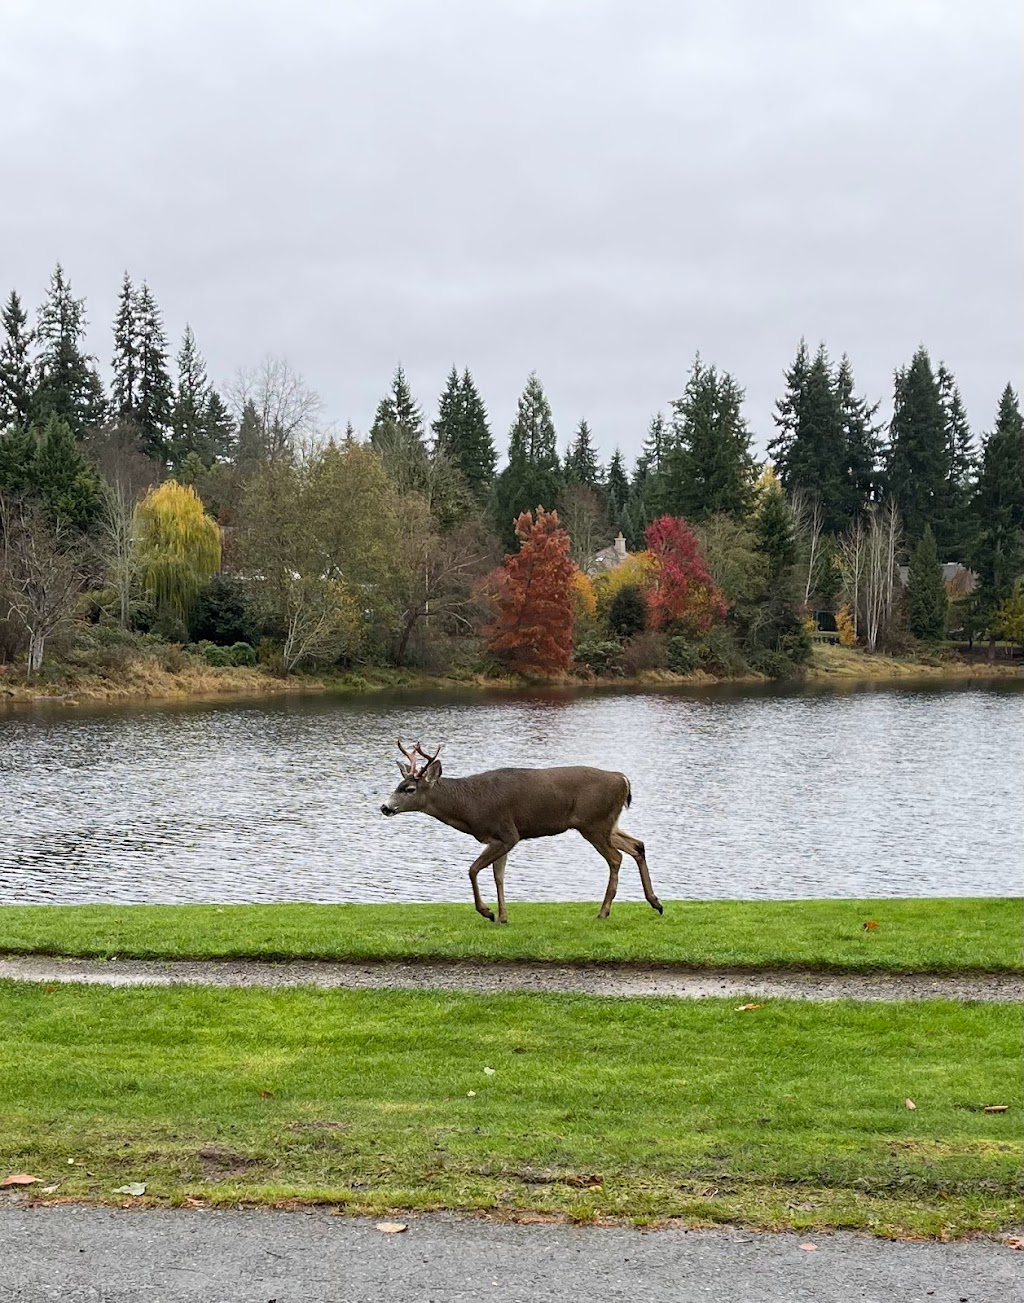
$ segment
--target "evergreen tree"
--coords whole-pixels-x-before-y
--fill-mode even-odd
[[[890,428],[890,443],[886,471],[886,491],[902,513],[908,540],[914,545],[922,538],[926,524],[932,524],[940,552],[944,555],[949,544],[947,523],[949,511],[948,475],[949,471],[945,414],[939,385],[926,350],[920,346],[908,366],[897,371],[895,379],[894,412]]]
[[[0,488],[18,496],[28,494],[34,486],[34,465],[37,452],[37,439],[31,430],[13,426],[5,432],[0,430]]]
[[[173,399],[173,388],[167,368],[167,342],[160,311],[147,284],[143,282],[138,292],[136,306],[138,322],[138,396],[136,419],[140,429],[143,450],[150,456],[167,464],[170,459],[170,430]]]
[[[984,440],[980,470],[974,500],[976,534],[972,554],[972,566],[979,576],[978,607],[984,619],[991,620],[997,608],[1011,595],[1015,581],[1024,571],[1024,426],[1016,392],[1007,384],[1000,399],[995,428]]]
[[[227,460],[232,454],[235,437],[235,423],[227,406],[217,391],[211,387],[208,391],[208,398],[205,415],[205,431],[206,447],[214,461]]]
[[[636,470],[646,477],[659,475],[665,470],[666,460],[672,441],[672,430],[661,412],[657,412],[650,421],[641,456],[638,460]]]
[[[394,430],[400,431],[403,442],[416,442],[423,446],[424,433],[422,412],[412,396],[403,368],[400,364],[395,370],[390,391],[380,401],[370,433],[370,441],[375,450],[380,451],[381,444],[394,441]]]
[[[538,376],[532,373],[518,402],[517,415],[510,432],[508,464],[495,481],[492,508],[499,535],[508,547],[514,544],[516,523],[521,513],[556,503],[563,482],[551,409]]]
[[[705,366],[698,355],[693,365],[682,398],[673,401],[673,441],[665,462],[667,509],[692,521],[714,514],[745,515],[751,501],[754,463],[750,453],[750,434],[742,415],[743,391],[728,371],[719,375],[714,366]]]
[[[113,380],[111,390],[112,407],[117,416],[132,419],[136,419],[139,396],[139,363],[140,329],[138,296],[127,270],[124,274],[113,328],[114,348],[112,363]]]
[[[171,433],[168,443],[168,462],[173,467],[178,467],[190,453],[196,454],[204,466],[212,465],[217,455],[208,445],[208,416],[211,394],[204,360],[199,352],[190,326],[186,325],[182,342],[177,358],[178,382],[170,417]]]
[[[621,513],[625,508],[629,497],[630,487],[624,459],[620,449],[616,448],[609,463],[606,481],[606,490],[609,502],[609,512],[614,522],[618,522]]]
[[[268,452],[266,434],[258,411],[253,400],[247,400],[243,405],[239,421],[234,454],[235,463],[244,474],[250,474],[267,460]]]
[[[926,526],[921,539],[915,548],[910,562],[907,590],[907,604],[909,627],[915,637],[931,641],[939,640],[944,634],[948,600],[934,536],[930,526]]]
[[[813,494],[821,505],[825,532],[839,532],[850,520],[849,461],[843,406],[839,385],[834,381],[832,365],[823,343],[813,358],[809,356],[805,341],[801,340],[796,359],[786,375],[787,393],[776,404],[775,423],[780,433],[768,444],[780,481],[787,492],[801,491]],[[850,388],[849,399],[852,404],[852,374],[842,382]],[[851,407],[846,414],[848,419],[857,419]]]
[[[468,368],[460,377],[454,366],[448,375],[445,388],[439,401],[438,416],[432,427],[435,439],[435,452],[441,452],[461,473],[478,503],[484,499],[494,476],[496,456],[485,407]]]
[[[845,453],[844,486],[840,509],[831,523],[825,522],[823,527],[830,532],[837,532],[857,519],[876,493],[881,453],[880,427],[875,420],[880,403],[869,404],[865,398],[856,396],[852,365],[845,353],[840,362],[835,380],[835,389],[838,401]]]
[[[31,466],[31,493],[47,505],[52,515],[77,530],[84,532],[95,523],[101,509],[101,484],[98,476],[85,460],[67,423],[51,415]]]
[[[85,332],[84,300],[75,298],[61,266],[57,265],[52,275],[47,296],[40,308],[35,334],[40,350],[36,363],[36,382],[31,414],[34,424],[45,425],[51,416],[65,422],[76,438],[102,420],[105,406],[102,386],[92,358],[83,351],[82,344]]]
[[[3,328],[3,341],[0,345],[0,432],[11,429],[25,430],[29,427],[32,401],[32,369],[29,354],[32,333],[26,330],[27,316],[21,305],[18,294],[12,290],[0,317]]]
[[[600,482],[600,467],[588,424],[585,419],[581,419],[567,454],[565,463],[566,479],[568,483],[581,485],[594,490]]]
[[[969,550],[972,524],[971,504],[977,467],[977,458],[971,429],[958,387],[952,374],[943,364],[939,365],[937,376],[944,417],[947,465],[947,518],[945,522],[946,548],[946,559],[964,561]]]
[[[609,608],[607,623],[609,631],[613,636],[624,640],[644,632],[647,626],[647,603],[639,585],[627,583],[617,590]]]

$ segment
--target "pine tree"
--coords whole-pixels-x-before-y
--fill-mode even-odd
[[[177,358],[178,382],[170,417],[171,432],[167,448],[169,465],[178,467],[191,452],[197,454],[204,466],[212,465],[216,455],[208,446],[208,412],[211,394],[204,360],[199,352],[190,326],[186,325],[181,346]]]
[[[40,308],[35,335],[40,351],[36,361],[36,381],[31,416],[34,423],[44,426],[51,416],[65,422],[76,438],[102,421],[105,404],[102,386],[92,358],[81,349],[86,325],[83,300],[75,298],[61,268],[58,263],[52,275],[47,296]]]
[[[563,484],[555,431],[550,407],[539,378],[532,373],[518,402],[517,415],[510,432],[508,464],[495,481],[492,508],[499,535],[507,545],[514,539],[515,522],[523,512],[555,503]]]
[[[167,342],[160,311],[147,284],[143,282],[137,294],[138,338],[138,397],[136,417],[140,429],[142,449],[150,456],[167,464],[170,458],[170,429],[173,398],[173,388],[167,368]]]
[[[923,534],[912,555],[907,583],[907,609],[910,629],[916,638],[932,641],[938,641],[944,634],[948,600],[934,535],[930,526],[926,526]]]
[[[705,366],[698,355],[693,365],[682,398],[673,401],[673,443],[666,457],[665,492],[669,509],[688,520],[699,520],[716,513],[741,516],[750,508],[754,464],[750,452],[750,434],[742,415],[743,391],[728,371],[719,375],[714,366]]]
[[[596,451],[592,441],[589,425],[585,419],[581,419],[577,427],[574,439],[567,454],[565,462],[566,483],[581,485],[594,490],[600,482],[600,467]]]
[[[217,391],[211,387],[208,391],[208,398],[205,415],[205,441],[208,452],[214,461],[225,461],[232,455],[236,431],[235,423],[227,406]]]
[[[971,501],[977,469],[977,457],[972,434],[959,389],[952,374],[944,365],[939,365],[937,377],[944,418],[947,465],[947,518],[944,523],[946,559],[964,561],[969,550],[971,539]]]
[[[47,505],[52,516],[75,530],[85,532],[96,522],[101,508],[101,487],[98,475],[85,460],[67,423],[51,415],[32,463],[30,492]]]
[[[875,422],[880,403],[869,404],[865,398],[856,396],[852,366],[849,357],[844,353],[837,370],[835,382],[845,449],[844,488],[840,510],[831,524],[831,532],[839,532],[857,519],[876,493],[881,455],[881,426]]]
[[[382,440],[386,442],[396,428],[402,433],[403,441],[410,442],[415,441],[422,446],[424,433],[422,412],[412,396],[403,368],[400,364],[395,370],[390,391],[380,401],[370,433],[370,443],[377,451]]]
[[[621,513],[625,508],[630,492],[630,486],[623,455],[617,446],[608,465],[606,481],[606,490],[609,501],[609,511],[614,523],[618,521]]]
[[[0,345],[0,433],[6,430],[27,430],[29,426],[32,401],[32,370],[29,352],[32,335],[26,330],[27,316],[22,307],[18,294],[12,290],[0,317],[3,327],[3,341]]]
[[[926,524],[932,525],[940,552],[944,554],[948,544],[946,524],[949,511],[949,460],[947,450],[946,418],[939,386],[926,349],[920,346],[908,367],[898,370],[895,377],[894,412],[890,428],[890,442],[886,471],[886,493],[897,504],[904,521],[907,539],[914,545],[922,538]]]
[[[998,607],[1011,595],[1015,581],[1024,571],[1024,426],[1016,393],[1008,383],[1001,396],[995,427],[984,441],[979,475],[974,500],[976,535],[972,551],[972,565],[979,577],[978,605],[984,617],[990,621]]]
[[[452,457],[459,441],[462,414],[461,388],[459,374],[454,364],[447,376],[445,387],[438,401],[438,416],[431,426],[434,437],[434,449]]]
[[[114,348],[112,363],[113,380],[111,390],[112,410],[121,418],[136,419],[139,396],[139,362],[140,328],[138,295],[127,271],[125,271],[113,328]]]
[[[29,494],[34,486],[34,465],[37,453],[37,440],[32,430],[14,426],[5,431],[0,431],[0,488],[18,496]]]
[[[824,531],[835,532],[845,527],[850,517],[848,433],[845,428],[842,398],[826,348],[822,343],[813,359],[809,355],[805,341],[801,340],[796,359],[786,376],[787,392],[777,403],[774,421],[780,433],[768,444],[780,481],[787,492],[801,491],[813,495],[821,505]],[[855,417],[854,411],[847,410],[847,418]],[[852,379],[848,380],[852,401]]]
[[[667,457],[672,443],[672,430],[660,411],[651,417],[641,456],[638,460],[636,469],[647,477],[659,475],[664,471]]]
[[[468,368],[460,376],[454,366],[448,375],[445,388],[439,401],[438,416],[432,427],[435,439],[435,450],[443,453],[462,474],[477,502],[484,500],[494,476],[496,456],[485,407]]]

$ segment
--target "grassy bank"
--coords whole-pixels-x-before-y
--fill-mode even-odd
[[[371,961],[423,959],[528,960],[567,963],[606,962],[660,963],[690,966],[908,972],[1021,971],[1024,904],[1018,899],[889,900],[826,900],[771,902],[669,902],[662,918],[644,904],[618,903],[608,920],[596,921],[594,904],[512,904],[507,928],[488,924],[467,905],[366,905],[8,906],[0,908],[0,952],[58,954],[80,957],[319,959]]]
[[[258,668],[209,666],[197,659],[164,653],[135,656],[114,667],[83,668],[53,663],[32,681],[19,668],[0,666],[0,702],[19,703],[56,699],[71,703],[181,700],[306,692],[358,693],[403,690],[474,691],[522,688],[522,681],[470,673],[448,676],[412,670],[370,666],[347,672],[299,673],[286,677]],[[816,644],[802,678],[808,683],[840,686],[865,682],[1024,679],[1024,662],[965,660],[952,653],[923,652],[898,658],[825,644]],[[764,682],[760,676],[749,674],[726,680],[699,670],[687,676],[657,669],[629,678],[580,678],[569,675],[552,685],[590,691],[612,691],[624,687],[679,688],[708,686],[720,682]]]
[[[1,986],[0,1170],[30,1173],[59,1188],[48,1197],[122,1202],[114,1187],[143,1181],[149,1202],[317,1201],[367,1213],[393,1208],[478,1210],[650,1221],[669,1218],[770,1227],[849,1227],[889,1234],[941,1236],[997,1230],[1020,1219],[1021,1016],[1013,1008],[947,1003],[818,1006],[777,1000],[740,1012],[735,1001],[684,1002],[531,996],[480,997],[403,992],[156,990],[10,984]]]

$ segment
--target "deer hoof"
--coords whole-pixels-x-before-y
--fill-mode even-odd
[[[664,908],[660,901],[652,901],[651,904],[654,909],[662,916],[664,912]]]
[[[483,916],[491,922],[494,923],[496,920],[493,911],[487,910],[482,911]]]

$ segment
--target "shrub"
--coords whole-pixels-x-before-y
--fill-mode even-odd
[[[852,613],[848,605],[844,604],[837,611],[835,617],[836,626],[839,636],[839,642],[841,646],[851,648],[855,646],[857,641]]]
[[[629,640],[623,649],[623,665],[627,674],[634,675],[647,670],[664,669],[667,664],[667,640],[664,634],[649,629]]]
[[[206,662],[209,666],[218,668],[229,667],[233,664],[230,651],[226,648],[214,645],[209,647],[205,650],[204,655]]]
[[[179,674],[185,667],[186,663],[181,644],[172,642],[166,649],[163,656],[163,665],[166,671],[172,674]]]
[[[638,584],[624,584],[614,595],[608,613],[608,626],[610,634],[621,639],[627,639],[645,632],[647,625],[647,604],[641,589]]]
[[[236,645],[240,642],[249,642],[255,630],[255,622],[243,582],[235,577],[218,574],[210,578],[200,592],[191,622],[193,637],[197,640],[208,640],[219,645]]]
[[[750,655],[749,662],[750,668],[755,672],[761,674],[770,679],[779,680],[791,677],[797,671],[794,662],[782,651],[760,650]]]
[[[574,651],[574,659],[577,665],[582,666],[598,675],[622,672],[623,649],[618,642],[597,638],[585,638],[578,642]]]
[[[677,674],[689,674],[701,667],[702,660],[700,647],[687,638],[680,636],[676,636],[668,639],[667,650],[667,658],[668,668]]]
[[[257,662],[255,649],[247,642],[238,641],[228,649],[231,664],[239,667],[243,666],[254,667]]]
[[[698,644],[702,667],[711,673],[726,676],[740,675],[749,668],[738,646],[732,630],[725,626],[718,626],[708,631]]]

